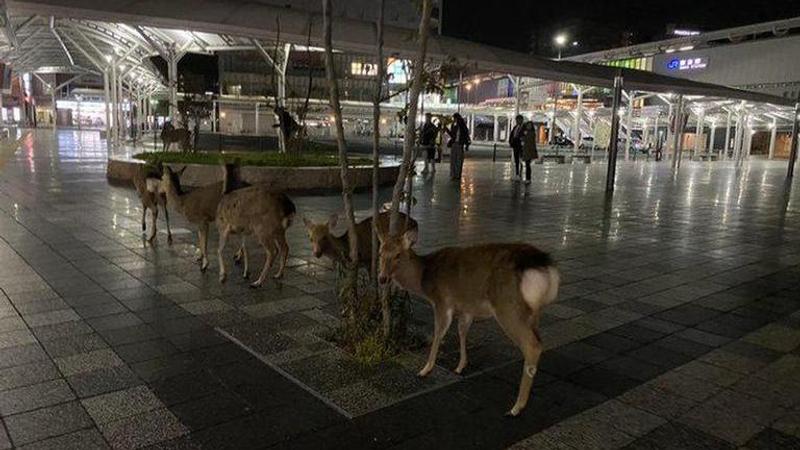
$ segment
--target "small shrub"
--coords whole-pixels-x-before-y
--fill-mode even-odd
[[[330,167],[339,165],[339,159],[337,155],[318,151],[299,154],[292,154],[272,152],[187,153],[144,152],[133,155],[133,158],[155,165],[160,163],[219,165],[233,163],[237,163],[243,166],[281,167]],[[350,165],[369,165],[370,161],[366,158],[349,158]]]

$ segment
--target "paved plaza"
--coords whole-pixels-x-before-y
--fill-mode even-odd
[[[175,242],[168,246],[162,213],[156,246],[143,244],[140,227],[141,205],[133,189],[110,185],[104,177],[108,150],[96,131],[21,131],[19,145],[0,149],[0,449],[189,448],[382,448],[681,449],[698,448],[799,449],[800,443],[800,182],[785,187],[786,162],[750,161],[738,171],[732,163],[688,163],[674,176],[668,162],[620,162],[615,196],[604,195],[606,164],[536,165],[531,186],[512,183],[507,161],[467,160],[461,185],[449,181],[446,163],[435,176],[415,177],[415,216],[421,227],[419,248],[424,252],[445,246],[497,241],[526,241],[555,254],[564,278],[558,302],[545,309],[541,332],[545,348],[529,405],[517,419],[503,417],[515,399],[522,359],[493,321],[478,322],[469,337],[470,364],[461,377],[451,372],[459,360],[455,326],[447,335],[435,370],[426,380],[415,377],[427,354],[427,347],[412,349],[377,367],[358,366],[330,340],[341,310],[333,290],[334,275],[326,261],[313,259],[300,219],[289,231],[291,256],[286,277],[253,291],[238,275],[219,285],[215,258],[205,275],[196,266],[192,227],[174,210],[170,215]],[[339,195],[293,197],[300,213],[319,221],[342,209]],[[432,313],[426,303],[413,302],[414,332],[430,340]],[[370,196],[363,192],[354,198],[359,217],[368,213]],[[263,254],[256,251],[251,261],[259,266]],[[210,238],[212,255],[216,253],[216,233]]]

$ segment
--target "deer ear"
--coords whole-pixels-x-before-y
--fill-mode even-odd
[[[416,243],[418,236],[418,230],[407,230],[403,235],[403,243],[404,249],[408,250]]]
[[[180,169],[177,173],[179,176],[183,176],[182,175],[188,167],[188,165]]]
[[[334,213],[330,215],[328,222],[328,226],[330,229],[335,228],[338,222],[338,213]]]

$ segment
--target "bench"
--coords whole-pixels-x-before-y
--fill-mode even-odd
[[[566,160],[566,156],[562,154],[543,154],[536,163],[543,164],[546,162],[555,162],[559,164],[564,164]]]
[[[718,159],[718,155],[714,153],[701,153],[703,154],[698,154],[696,157],[697,160],[704,161],[714,161]]]

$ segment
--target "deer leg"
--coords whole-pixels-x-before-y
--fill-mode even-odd
[[[158,208],[156,204],[151,210],[152,222],[152,228],[150,237],[148,238],[148,242],[152,245],[155,240],[157,231]]]
[[[280,258],[280,265],[278,271],[274,276],[275,280],[276,279],[282,278],[285,267],[286,266],[289,254],[289,249],[288,244],[286,240],[285,233],[282,232],[278,234],[275,240],[275,244],[279,254]]]
[[[219,279],[220,283],[224,283],[227,278],[225,263],[223,256],[223,252],[226,245],[227,239],[230,232],[229,228],[225,227],[221,227],[219,231],[219,241],[217,253],[218,253],[219,273]]]
[[[201,271],[204,272],[207,270],[209,264],[208,253],[208,246],[209,224],[206,222],[200,225],[199,234],[199,240],[201,256],[200,255],[201,267]]]
[[[261,286],[265,280],[273,264],[275,255],[270,245],[269,246],[270,242],[266,239],[262,239],[262,247],[264,248],[266,256],[265,263],[258,279],[249,286],[256,288]]]
[[[142,235],[145,236],[146,234],[146,221],[147,207],[143,205],[142,217],[141,222]]]
[[[242,246],[238,248],[235,254],[234,255],[234,264],[239,265],[242,261],[244,247],[243,243]],[[244,243],[244,239],[243,237],[243,241]]]
[[[452,321],[453,313],[453,309],[446,309],[434,306],[434,335],[428,359],[425,365],[418,374],[418,376],[423,377],[427,376],[432,370],[434,368],[441,341],[449,327]]]
[[[458,365],[454,372],[460,375],[467,365],[467,354],[466,341],[468,332],[473,320],[473,316],[466,313],[462,313],[459,318],[458,327],[460,346],[460,357]]]
[[[248,280],[249,276],[249,266],[248,255],[246,247],[246,235],[243,234],[241,240],[241,247],[237,250],[237,254],[242,262],[243,268],[243,278]]]
[[[162,204],[162,205],[164,212],[165,217],[168,236],[167,241],[170,246],[173,242],[171,231],[169,217],[168,209],[165,200]]]
[[[517,416],[527,404],[533,382],[534,377],[537,371],[538,364],[542,351],[542,347],[541,342],[531,326],[529,319],[514,311],[504,313],[500,312],[496,317],[502,328],[512,341],[519,347],[523,354],[524,360],[523,370],[517,398],[515,403],[507,415],[512,416]]]

